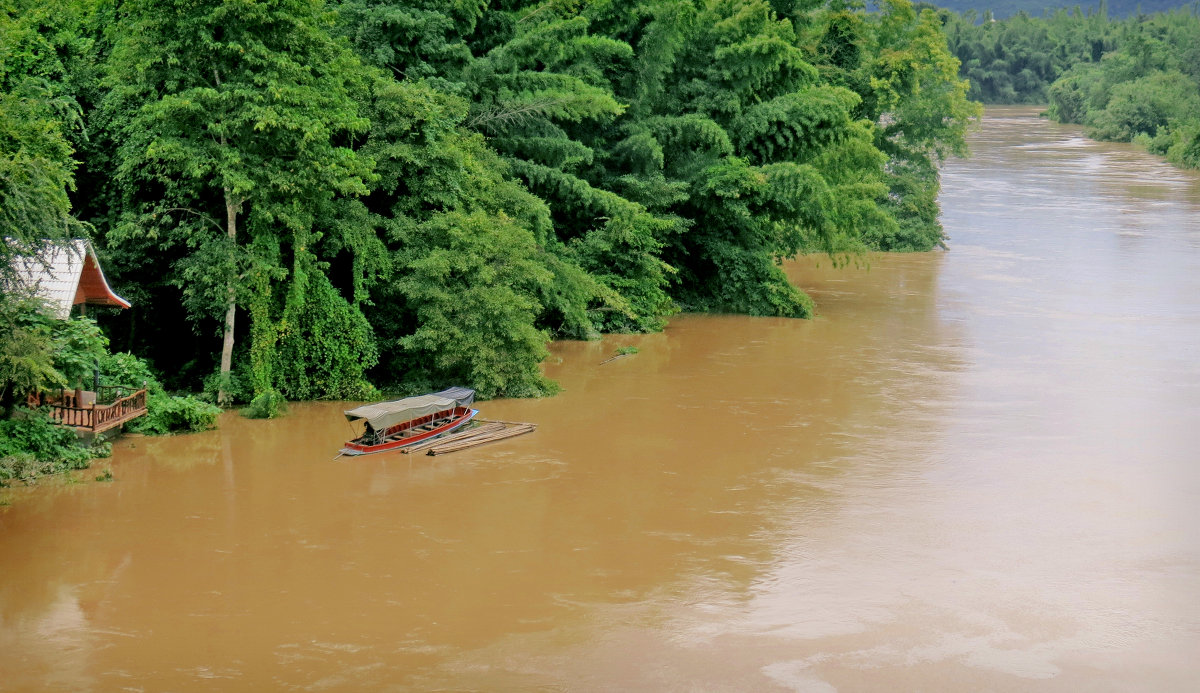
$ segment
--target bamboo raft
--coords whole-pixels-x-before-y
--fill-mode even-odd
[[[490,422],[483,425],[455,432],[414,445],[403,448],[399,451],[405,454],[409,454],[447,443],[451,441],[459,441],[499,431],[505,429],[503,424]]]
[[[535,424],[515,422],[486,421],[483,425],[411,446],[402,449],[401,452],[408,454],[427,450],[428,455],[445,454],[533,432],[536,428]]]
[[[532,424],[524,424],[504,429],[497,432],[474,437],[466,440],[447,442],[446,444],[432,447],[429,451],[428,455],[435,455],[448,453],[529,433],[533,432],[537,427]]]

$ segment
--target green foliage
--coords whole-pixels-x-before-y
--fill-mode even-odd
[[[202,392],[197,396],[205,401],[215,403],[217,399],[217,393],[223,391],[228,398],[228,401],[234,404],[247,404],[255,397],[253,387],[249,384],[248,369],[248,359],[243,359],[243,365],[227,374],[222,374],[218,372],[210,373],[202,382]]]
[[[40,476],[76,469],[87,468],[93,455],[91,451],[79,444],[77,437],[72,429],[54,424],[44,410],[30,410],[21,408],[13,418],[0,420],[0,486],[8,486],[14,480],[28,483]]]
[[[145,387],[148,391],[146,414],[125,424],[127,430],[148,435],[163,435],[173,433],[203,431],[215,427],[217,417],[221,411],[219,407],[192,396],[174,396],[165,392],[154,371],[146,361],[128,353],[105,354],[99,361],[102,383],[131,391]]]
[[[29,454],[41,461],[70,458],[74,460],[86,460],[86,449],[77,445],[77,437],[72,429],[55,425],[44,411],[19,408],[16,416],[0,422],[0,456],[12,456],[22,454]]]
[[[149,394],[147,400],[147,414],[131,421],[126,426],[127,430],[148,435],[163,435],[181,432],[196,432],[214,428],[221,409],[214,405],[191,396],[172,396],[161,392]]]
[[[373,398],[376,390],[365,380],[365,371],[377,363],[378,357],[371,327],[360,311],[340,296],[323,273],[311,271],[304,273],[304,282],[293,282],[293,292],[278,328],[280,332],[273,381],[283,396],[296,400],[319,399],[341,399],[360,400]]]
[[[6,416],[15,402],[27,394],[40,392],[53,387],[64,387],[67,379],[54,367],[55,356],[53,336],[53,319],[41,301],[6,292],[0,295],[0,414]]]
[[[59,320],[49,315],[38,301],[6,296],[0,302],[0,316],[8,329],[0,330],[0,375],[6,407],[11,407],[17,397],[57,387],[91,386],[94,372],[98,367],[103,385],[135,390],[145,386],[149,389],[148,414],[126,424],[129,430],[152,434],[211,428],[220,409],[188,397],[173,397],[165,393],[148,363],[132,354],[107,352],[108,341],[91,318]],[[34,467],[22,462],[21,469],[32,473],[57,466],[78,464],[79,458],[73,429],[54,425],[43,413],[31,412],[0,423],[8,427],[5,433],[12,448],[0,454],[17,460],[29,458],[38,461]],[[101,456],[102,450],[93,450],[91,457]]]
[[[762,0],[520,0],[459,2],[374,0],[155,1],[51,0],[45,8],[21,0],[21,13],[2,16],[12,36],[0,74],[6,119],[0,142],[15,171],[48,171],[40,183],[22,183],[55,223],[70,224],[65,192],[78,185],[78,214],[96,229],[100,250],[115,262],[110,278],[137,306],[104,326],[123,351],[151,355],[170,388],[206,386],[221,400],[247,402],[270,414],[281,399],[370,398],[374,381],[394,390],[469,383],[484,396],[537,396],[555,389],[538,370],[549,338],[593,338],[603,331],[656,331],[680,308],[803,317],[813,306],[779,266],[798,253],[850,254],[869,249],[929,249],[942,237],[937,221],[938,164],[964,152],[964,130],[975,116],[936,14],[889,0],[870,13],[858,3],[791,3]],[[152,382],[151,432],[202,416],[168,398],[147,364],[118,354],[103,356],[100,370],[128,386]],[[41,326],[11,337],[24,379],[51,383]],[[63,377],[79,378],[96,358],[84,326],[71,331],[77,361],[49,367]],[[1182,138],[1155,145],[1185,152]]]
[[[1170,124],[1184,121],[1200,113],[1200,91],[1197,84],[1179,72],[1155,72],[1132,81],[1119,83],[1112,90],[1108,102],[1104,109],[1087,117],[1092,127],[1092,135],[1101,140],[1129,141],[1140,134],[1153,138],[1163,129],[1169,128]]]
[[[556,387],[541,374],[537,365],[545,358],[547,335],[534,327],[532,318],[540,307],[537,298],[539,286],[553,278],[538,262],[538,249],[531,234],[505,216],[493,217],[482,214],[449,213],[434,218],[420,230],[420,252],[408,263],[406,275],[397,286],[414,308],[420,326],[399,341],[402,348],[411,355],[408,366],[416,378],[432,382],[471,382],[482,398],[538,396],[554,392]]]
[[[1040,19],[1021,13],[998,22],[985,15],[981,23],[976,13],[968,11],[962,15],[942,14],[949,45],[962,64],[961,74],[971,82],[970,96],[986,103],[1047,103],[1050,85],[1072,66],[1082,63],[1099,61],[1105,52],[1112,50],[1115,38],[1114,25],[1104,13],[1083,13],[1077,7],[1073,11],[1059,10]]]
[[[146,387],[151,394],[160,393],[164,390],[155,373],[147,361],[126,352],[118,352],[104,355],[99,361],[102,385],[119,387],[129,390],[134,390]]]
[[[287,408],[286,399],[278,390],[268,389],[259,394],[245,407],[240,412],[242,416],[252,419],[272,419],[285,413]]]
[[[547,2],[484,14],[498,32],[481,46],[481,56],[462,72],[463,90],[473,100],[464,126],[485,134],[516,175],[550,208],[556,239],[538,238],[557,256],[549,266],[559,280],[542,286],[569,290],[549,292],[542,323],[564,336],[587,337],[596,330],[644,330],[661,328],[663,316],[675,310],[666,289],[670,269],[660,260],[661,235],[675,225],[653,217],[642,205],[624,197],[590,173],[597,160],[595,133],[614,124],[625,110],[613,90],[612,74],[633,57],[633,49],[627,42],[592,31],[592,19],[572,6]],[[603,308],[585,317],[589,302]],[[592,281],[573,271],[575,265],[585,270]]]
[[[544,203],[505,175],[505,163],[485,146],[483,138],[457,126],[466,115],[466,102],[419,85],[379,83],[375,105],[378,119],[365,148],[377,162],[381,186],[366,202],[380,213],[376,221],[388,240],[382,251],[392,281],[375,284],[369,293],[374,306],[367,310],[381,354],[379,373],[386,383],[409,389],[417,384],[470,383],[480,390],[507,394],[544,392],[546,386],[536,368],[546,337],[537,324],[539,317],[560,336],[588,336],[596,331],[588,304],[612,299],[553,236],[549,210]],[[499,277],[485,272],[463,271],[447,284],[449,278],[425,274],[430,256],[444,256],[449,242],[464,266],[491,265],[509,252],[518,251],[520,260]],[[472,303],[492,292],[508,293],[530,302],[475,319],[476,312],[486,307]],[[475,219],[482,228],[498,227],[504,233],[484,235],[471,244],[458,242],[465,230],[453,226],[462,219]],[[465,354],[459,350],[464,336],[501,350],[497,353]],[[433,363],[435,344],[454,345],[439,364]],[[502,364],[495,373],[486,373],[485,357]],[[539,345],[532,346],[514,335],[538,335]],[[464,300],[456,306],[453,300],[460,291]],[[535,354],[530,368],[526,348]],[[518,244],[511,249],[504,245],[511,238]]]
[[[0,295],[0,402],[6,412],[19,398],[57,388],[91,387],[96,369],[104,373],[110,369],[149,374],[148,366],[128,354],[115,358],[108,353],[108,340],[93,319],[81,317],[59,320],[52,315],[40,300],[13,294]],[[105,379],[103,384],[126,385]]]
[[[320,236],[315,229],[319,213],[341,196],[367,193],[371,162],[344,144],[344,139],[365,131],[369,123],[359,115],[356,95],[370,75],[349,50],[329,36],[331,17],[314,0],[279,0],[257,3],[131,2],[121,5],[116,41],[109,63],[111,89],[104,103],[118,147],[116,176],[124,194],[125,215],[112,240],[162,236],[187,249],[177,265],[193,312],[205,317],[226,313],[221,372],[230,372],[237,305],[256,299],[271,302],[260,290],[286,275],[285,251],[301,259]],[[256,391],[268,386],[270,376],[259,371],[271,362],[275,326],[259,325],[252,332]],[[268,309],[257,311],[258,320],[270,320]]]
[[[981,16],[988,20],[994,18],[998,20],[1021,15],[1037,16],[1043,13],[1048,15],[1067,10],[1081,11],[1094,16],[1129,17],[1167,11],[1192,4],[1189,0],[1092,0],[1082,3],[1069,0],[988,0],[984,3],[977,0],[940,0],[937,5],[956,12]]]
[[[1196,134],[1200,129],[1200,37],[1200,16],[1191,9],[1160,15],[1140,16],[1113,25],[1113,49],[1097,61],[1079,62],[1066,71],[1050,88],[1050,116],[1062,122],[1080,123],[1088,126],[1089,135],[1104,140],[1137,142],[1154,153],[1165,155],[1175,164],[1191,168],[1200,166],[1196,150]]]
[[[107,357],[109,341],[92,318],[84,317],[76,317],[65,320],[55,320],[51,322],[52,347],[54,351],[54,366],[66,382],[68,387],[78,387],[91,384],[98,362]]]
[[[1022,13],[1000,22],[985,16],[981,24],[972,11],[959,16],[944,11],[941,16],[952,49],[962,62],[962,75],[971,81],[971,96],[992,103],[1049,103],[1048,116],[1060,122],[1085,124],[1089,135],[1102,140],[1133,141],[1183,167],[1197,167],[1196,157],[1189,150],[1200,119],[1200,19],[1194,7],[1150,15],[1139,12],[1123,20],[1111,20],[1106,12],[1058,11],[1038,19]]]
[[[1173,163],[1185,168],[1200,169],[1200,119],[1193,119],[1172,128],[1164,142],[1166,157]]]
[[[58,81],[64,78],[59,52],[67,53],[52,28],[44,25],[53,18],[46,8],[23,0],[0,10],[0,283],[10,278],[13,257],[39,257],[47,248],[46,240],[63,240],[87,230],[71,216],[68,193],[74,186],[74,173],[77,166],[70,137],[80,124],[80,110],[68,89]],[[70,16],[56,18],[65,25]]]

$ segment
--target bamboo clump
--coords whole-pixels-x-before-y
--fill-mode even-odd
[[[535,424],[523,423],[508,427],[501,426],[502,430],[479,434],[449,441],[445,440],[439,441],[440,444],[431,446],[427,454],[432,455],[444,454],[517,436],[533,432],[536,428]]]

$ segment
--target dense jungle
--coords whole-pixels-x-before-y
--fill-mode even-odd
[[[550,338],[587,339],[605,331],[656,331],[679,310],[808,317],[813,303],[786,278],[778,262],[799,253],[822,252],[844,259],[863,250],[926,250],[938,244],[938,163],[964,151],[964,132],[980,109],[968,100],[936,14],[897,0],[870,12],[854,5],[749,1],[592,2],[131,2],[65,1],[12,3],[0,17],[4,39],[1,78],[4,266],[60,237],[91,236],[113,285],[134,307],[99,319],[89,363],[111,351],[143,357],[167,390],[197,392],[218,405],[250,403],[269,416],[284,399],[359,399],[453,383],[471,385],[484,397],[544,395],[556,389],[538,370]],[[29,309],[29,301],[7,290],[5,362],[5,410],[26,390],[72,383],[73,373],[55,359],[67,328]]]
[[[970,82],[970,98],[990,104],[1049,104],[1047,115],[1058,122],[1086,125],[1088,136],[1103,141],[1134,142],[1184,168],[1200,168],[1200,18],[1194,5],[1154,14],[1134,14],[1121,19],[1110,18],[1103,8],[1089,11],[1061,10],[1036,18],[1023,13],[1001,20],[971,11],[960,15],[941,10],[950,49],[961,62],[961,76]]]
[[[983,102],[1048,102],[1054,119],[1086,123],[1097,138],[1132,139],[1186,167],[1200,162],[1197,79],[1200,25],[1193,9],[1115,21],[1102,9],[1003,19],[892,0],[880,3],[738,0],[412,2],[287,0],[230,2],[8,1],[0,15],[0,236],[0,403],[5,414],[2,456],[32,470],[62,451],[63,435],[23,404],[26,393],[77,385],[96,369],[112,384],[149,383],[151,415],[137,425],[151,433],[211,426],[220,407],[245,405],[246,416],[274,417],[288,400],[363,399],[463,383],[486,397],[531,397],[556,392],[540,369],[550,339],[591,339],[603,333],[657,331],[679,311],[806,318],[814,303],[786,277],[779,263],[801,254],[824,253],[840,265],[871,251],[926,251],[940,246],[939,164],[966,151],[965,136]],[[132,308],[57,321],[13,276],[14,261],[43,257],[56,241],[90,237],[114,288]]]

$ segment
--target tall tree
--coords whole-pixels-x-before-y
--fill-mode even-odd
[[[64,69],[55,51],[68,39],[57,36],[47,11],[24,1],[0,9],[0,287],[4,284],[15,256],[38,257],[47,247],[47,242],[85,234],[87,230],[72,216],[69,192],[74,186],[75,159],[71,136],[80,123],[79,108],[65,82]]]
[[[942,241],[943,231],[938,220],[939,167],[946,157],[966,155],[966,131],[981,112],[979,105],[967,99],[968,83],[958,76],[959,61],[950,53],[938,16],[930,9],[916,10],[910,0],[882,0],[878,12],[864,13],[850,2],[835,2],[819,13],[810,29],[817,39],[812,55],[820,70],[833,81],[855,91],[862,99],[852,113],[871,125],[875,146],[885,157],[886,195],[880,199],[882,208],[895,220],[894,224],[877,224],[866,230],[862,241],[877,250],[929,250]]]
[[[187,305],[198,314],[223,314],[220,374],[227,379],[231,370],[238,304],[250,301],[267,303],[251,311],[260,320],[270,320],[272,296],[261,289],[311,262],[316,212],[336,196],[366,193],[371,164],[347,146],[354,134],[368,129],[353,93],[364,86],[365,71],[353,53],[328,34],[333,18],[318,0],[223,1],[219,0],[133,0],[121,6],[109,68],[111,91],[105,103],[119,143],[117,176],[124,190],[127,212],[114,237],[162,236],[188,249],[179,266]],[[271,329],[261,324],[252,333],[256,339],[255,390],[269,387]],[[218,399],[228,398],[224,385]]]
[[[730,0],[710,3],[678,2],[628,2],[596,7],[598,25],[635,47],[635,57],[620,76],[620,96],[631,103],[626,115],[617,122],[598,176],[675,226],[662,237],[664,259],[675,269],[673,294],[687,308],[802,317],[811,314],[811,301],[786,278],[778,263],[806,251],[836,252],[854,249],[865,225],[889,222],[885,214],[851,214],[852,207],[876,209],[882,196],[882,160],[871,144],[871,131],[850,116],[860,97],[824,80],[802,52],[793,24],[763,0]]]

